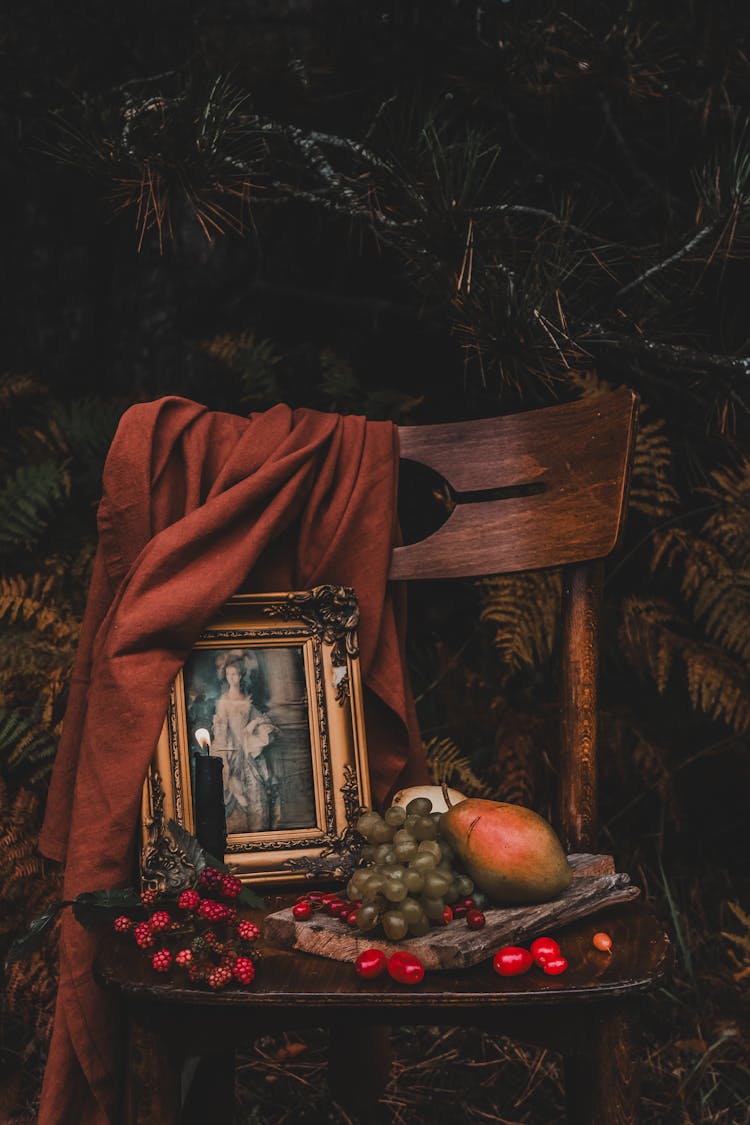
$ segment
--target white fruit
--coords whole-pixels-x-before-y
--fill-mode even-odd
[[[392,805],[405,806],[411,801],[417,798],[426,797],[432,802],[432,812],[445,812],[449,809],[444,797],[442,787],[433,785],[424,785],[406,788],[398,791],[392,801]],[[466,799],[465,795],[454,789],[450,788],[447,790],[451,804],[454,805]]]

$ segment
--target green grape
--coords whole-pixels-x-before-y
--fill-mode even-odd
[[[414,839],[413,833],[409,828],[401,827],[395,833],[393,839],[393,847],[397,846],[402,843],[412,842]]]
[[[417,871],[422,875],[436,867],[435,857],[430,853],[423,853],[419,852],[410,862],[410,869]]]
[[[398,828],[404,824],[406,817],[406,810],[400,806],[392,806],[384,813],[384,819],[387,824]]]
[[[400,910],[389,909],[384,912],[381,919],[382,925],[387,937],[393,941],[399,941],[405,937],[407,932],[408,926],[406,920]]]
[[[406,806],[406,811],[407,815],[414,815],[419,817],[426,816],[432,811],[432,803],[430,799],[423,797],[412,799]]]
[[[400,905],[400,910],[410,927],[414,923],[423,919],[426,917],[419,902],[415,898],[407,897]]]
[[[436,865],[442,861],[442,851],[440,846],[435,840],[424,840],[418,844],[418,852],[421,854],[430,854],[434,856]]]
[[[424,887],[424,877],[418,870],[411,869],[406,872],[404,881],[408,891],[411,894],[418,894],[422,892]]]
[[[361,895],[363,901],[368,901],[373,899],[383,891],[384,879],[381,874],[373,870],[363,887]]]
[[[456,886],[456,882],[452,880],[447,891],[445,892],[443,897],[448,905],[453,905],[460,896]]]
[[[412,815],[407,815],[407,817],[403,827],[403,830],[407,831],[413,834],[414,829],[420,817],[415,814],[410,814]]]
[[[437,832],[434,824],[429,816],[420,816],[414,829],[414,835],[418,841],[433,840],[436,838]]]
[[[435,825],[439,830],[440,823],[444,813],[434,811],[429,814],[432,820]]]
[[[423,910],[426,916],[432,921],[438,921],[442,919],[444,913],[445,905],[443,898],[432,898],[423,896],[420,901]]]
[[[363,904],[357,911],[356,922],[358,929],[365,931],[373,929],[378,923],[380,915],[380,908],[378,904]]]
[[[391,841],[395,832],[395,828],[387,824],[379,817],[378,822],[373,825],[369,832],[368,839],[372,842],[379,845]]]
[[[459,897],[466,897],[472,894],[474,887],[472,880],[466,874],[459,874],[455,881],[456,890]]]
[[[376,845],[375,845],[369,843],[364,845],[361,852],[361,860],[362,864],[371,862],[373,859]]]
[[[390,843],[382,843],[376,847],[374,855],[374,861],[377,866],[381,866],[395,862],[395,857],[394,850]]]
[[[409,935],[415,937],[421,937],[426,935],[430,929],[430,922],[427,917],[423,915],[423,918],[414,923],[409,925]]]
[[[450,886],[451,881],[450,876],[438,871],[433,871],[425,873],[424,880],[424,895],[430,898],[442,898]]]
[[[381,817],[376,813],[372,811],[366,811],[358,820],[356,826],[357,831],[367,840],[372,840],[372,831],[377,824],[381,823]]]
[[[386,898],[391,902],[402,902],[407,896],[408,892],[404,880],[385,879],[384,882],[383,892]]]
[[[418,851],[418,845],[416,840],[411,839],[407,841],[404,840],[394,844],[394,850],[397,860],[402,863],[409,861],[417,855]]]

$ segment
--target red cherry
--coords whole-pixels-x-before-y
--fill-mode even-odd
[[[563,956],[555,958],[551,958],[545,961],[542,967],[545,974],[552,975],[559,975],[567,970],[568,966],[568,962]]]
[[[494,971],[502,976],[512,976],[519,975],[528,971],[533,963],[532,955],[528,950],[521,947],[509,946],[501,948],[494,956],[493,961]]]
[[[486,921],[485,915],[480,911],[476,909],[469,909],[466,916],[468,928],[472,930],[479,930],[485,925]]]
[[[320,894],[320,901],[326,904],[339,898],[338,894],[334,892],[329,892]]]
[[[373,948],[362,951],[357,957],[355,963],[355,971],[358,976],[364,979],[370,979],[379,976],[386,969],[387,959],[384,953],[378,949]]]
[[[351,904],[347,903],[342,908],[338,913],[338,917],[339,917],[341,921],[346,922],[351,912]]]
[[[325,910],[325,912],[333,916],[340,915],[340,912],[349,905],[341,898],[335,898],[327,903]]]
[[[424,978],[425,971],[420,959],[413,954],[402,951],[397,951],[389,958],[387,963],[388,971],[392,978],[402,984],[417,984]]]
[[[535,939],[530,946],[530,951],[536,964],[542,967],[547,960],[556,958],[560,956],[560,948],[557,942],[553,939],[546,936]]]
[[[454,917],[454,911],[450,905],[446,905],[444,909],[440,924],[446,925],[452,921]]]
[[[310,918],[312,913],[312,907],[310,903],[306,901],[299,901],[292,908],[293,917],[297,920],[306,920]]]
[[[453,910],[454,918],[458,918],[465,917],[467,913],[467,909],[465,905],[464,905],[459,902],[453,906]]]
[[[357,914],[357,908],[349,912],[346,917],[346,924],[353,927],[356,926]]]

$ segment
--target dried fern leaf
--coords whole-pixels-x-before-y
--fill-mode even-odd
[[[433,737],[426,740],[424,747],[428,766],[433,783],[438,784],[446,783],[455,787],[470,797],[492,797],[490,789],[474,772],[468,760],[454,741],[448,737],[439,738]]]
[[[560,613],[561,589],[561,570],[556,568],[515,574],[493,576],[478,582],[481,603],[480,619],[495,625],[494,642],[509,669],[534,668],[548,659],[553,649]]]

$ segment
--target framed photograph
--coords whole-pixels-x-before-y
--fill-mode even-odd
[[[172,821],[193,835],[200,835],[199,812],[204,806],[197,791],[206,773],[199,760],[209,755],[218,763],[212,767],[218,804],[223,806],[227,834],[225,860],[248,882],[300,880],[345,837],[361,807],[370,805],[357,635],[358,607],[354,591],[347,587],[321,586],[306,592],[234,596],[202,634],[171,688],[168,714],[143,793],[141,868],[143,880],[164,888],[179,885],[181,858],[166,826]]]

